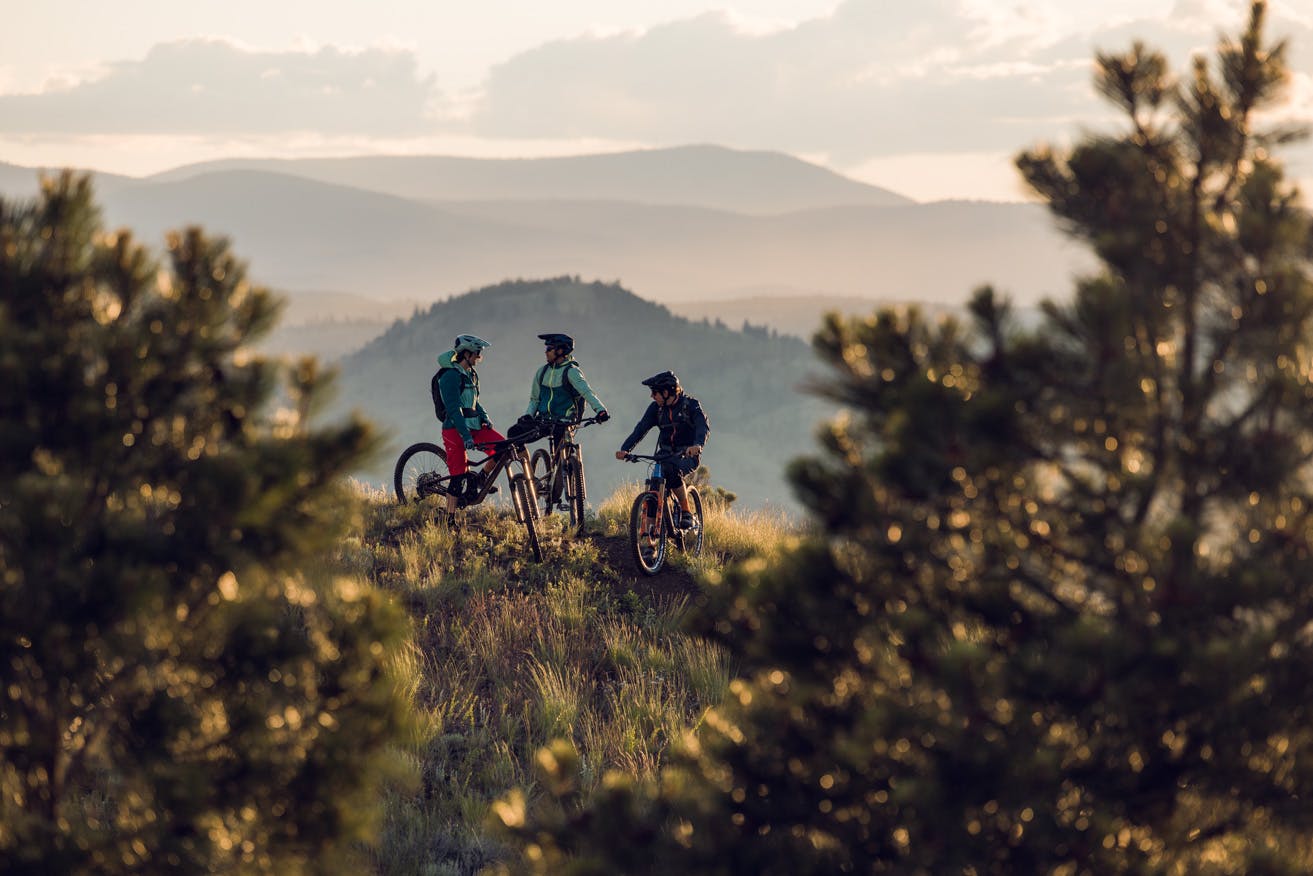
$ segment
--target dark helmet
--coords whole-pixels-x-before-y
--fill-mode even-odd
[[[539,338],[543,340],[546,346],[563,350],[567,354],[572,353],[574,348],[574,339],[569,335],[562,333],[548,333],[538,335]]]
[[[668,370],[659,373],[642,381],[642,384],[649,387],[654,390],[661,390],[678,392],[681,388],[679,380],[673,372]]]

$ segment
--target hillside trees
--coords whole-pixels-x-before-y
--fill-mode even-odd
[[[46,179],[40,199],[27,205],[0,201],[0,674],[0,853],[8,872],[284,872],[334,869],[329,851],[361,834],[383,747],[406,726],[404,706],[382,664],[405,631],[399,613],[362,585],[326,577],[312,560],[335,541],[349,515],[341,477],[373,445],[370,429],[359,420],[315,428],[306,419],[320,402],[325,383],[309,362],[287,370],[243,350],[270,326],[277,309],[268,292],[251,286],[225,243],[192,230],[171,237],[163,270],[127,235],[104,232],[86,179]]]
[[[1040,148],[1017,160],[1022,173],[1067,228],[1096,252],[1104,270],[1080,282],[1071,301],[1046,305],[1041,327],[1023,330],[991,289],[974,296],[970,325],[885,312],[870,320],[829,320],[815,344],[834,374],[822,389],[853,412],[826,429],[821,456],[795,464],[792,479],[825,531],[771,569],[748,564],[712,587],[703,629],[729,644],[744,669],[730,696],[651,786],[614,779],[590,802],[574,797],[570,752],[560,747],[542,756],[552,795],[504,800],[496,813],[525,853],[509,868],[532,872],[1265,873],[1309,872],[1313,782],[1313,556],[1313,297],[1311,221],[1270,151],[1287,134],[1257,130],[1256,114],[1273,105],[1286,78],[1283,47],[1262,39],[1263,4],[1254,4],[1246,31],[1174,86],[1163,58],[1142,46],[1098,59],[1097,85],[1126,115],[1122,133],[1089,137],[1066,155]]]

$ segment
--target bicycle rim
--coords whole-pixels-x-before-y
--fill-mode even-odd
[[[445,496],[445,491],[433,490],[420,495],[421,483],[450,477],[444,450],[431,442],[419,442],[408,447],[400,454],[394,468],[393,483],[396,497],[399,504],[418,501],[431,496]]]

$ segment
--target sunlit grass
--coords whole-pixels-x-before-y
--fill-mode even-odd
[[[413,786],[398,781],[386,799],[383,837],[370,856],[379,873],[475,873],[502,853],[482,832],[488,805],[514,787],[533,789],[533,755],[557,737],[567,739],[579,753],[586,788],[611,769],[642,777],[656,772],[670,744],[699,722],[704,711],[723,698],[732,668],[724,650],[683,630],[699,575],[718,572],[726,562],[756,553],[770,554],[791,530],[783,515],[742,513],[708,504],[704,556],[694,559],[672,550],[668,575],[683,581],[684,590],[654,588],[629,565],[608,566],[618,538],[627,537],[629,509],[641,485],[634,483],[603,499],[589,525],[593,537],[573,538],[566,533],[565,515],[555,514],[539,521],[545,562],[530,562],[524,529],[505,508],[483,507],[462,512],[463,527],[450,529],[440,508],[422,505],[398,506],[380,491],[368,496],[362,534],[342,543],[338,563],[370,578],[409,607],[414,626],[412,645],[397,657],[397,674],[419,720],[403,758],[419,776]]]

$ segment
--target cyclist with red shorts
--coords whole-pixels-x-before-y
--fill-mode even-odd
[[[467,451],[475,449],[476,445],[505,440],[504,436],[494,429],[488,415],[479,402],[479,380],[475,367],[482,359],[484,350],[491,344],[475,335],[463,334],[456,338],[453,349],[439,357],[438,389],[445,412],[442,433],[448,469],[453,476],[452,487],[446,499],[448,515],[453,516],[462,494],[473,495],[482,485],[485,474],[494,464],[491,455],[481,471],[469,472]],[[491,487],[488,492],[495,492],[497,487]]]

